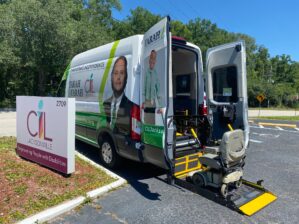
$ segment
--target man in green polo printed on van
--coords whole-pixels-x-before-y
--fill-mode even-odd
[[[160,93],[160,85],[157,72],[155,68],[157,54],[155,50],[152,50],[150,54],[149,61],[149,67],[146,71],[144,79],[143,97],[144,101],[144,109],[145,115],[144,119],[145,123],[150,124],[155,124],[155,111],[157,107],[158,109],[157,113],[160,113],[161,104]]]

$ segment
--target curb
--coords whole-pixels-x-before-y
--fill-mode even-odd
[[[274,127],[278,126],[285,127],[293,128],[297,128],[297,125],[295,124],[288,124],[274,123],[260,122],[258,122],[258,125],[269,126],[276,126]]]
[[[25,219],[19,222],[16,223],[18,224],[30,224],[44,222],[48,221],[54,218],[75,208],[83,203],[86,199],[91,198],[93,199],[102,195],[125,184],[127,181],[121,177],[107,169],[94,162],[88,158],[76,151],[76,155],[80,158],[94,166],[99,169],[103,171],[108,175],[118,180],[110,184],[88,192],[87,191],[86,196],[80,196],[76,198],[53,207],[45,210],[32,216]]]

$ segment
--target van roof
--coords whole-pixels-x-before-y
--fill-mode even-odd
[[[77,55],[72,59],[70,68],[72,68],[85,64],[93,63],[93,62],[105,60],[109,58],[110,58],[110,54],[112,47],[115,42],[113,42],[106,44],[86,51]],[[123,39],[117,47],[116,53],[115,56],[126,55],[132,54],[134,46],[138,43],[142,41],[143,35],[135,35]]]

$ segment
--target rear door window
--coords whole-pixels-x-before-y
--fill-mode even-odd
[[[238,96],[237,91],[238,93],[237,78],[237,70],[236,66],[228,66],[226,67],[216,68],[213,72],[213,99],[218,102],[237,102],[238,100]]]

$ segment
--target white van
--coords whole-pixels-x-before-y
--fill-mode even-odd
[[[169,22],[169,18],[165,18],[142,35],[135,35],[79,54],[74,57],[63,76],[58,95],[76,98],[76,138],[99,148],[100,159],[105,166],[113,168],[119,165],[122,157],[142,162],[148,162],[168,170],[168,179],[171,184],[174,180],[184,186],[197,189],[198,193],[247,215],[251,215],[275,200],[276,196],[261,186],[261,181],[256,184],[242,179],[245,156],[245,151],[248,146],[249,136],[246,72],[246,63],[245,44],[241,41],[215,47],[207,50],[205,73],[203,72],[202,55],[199,47],[180,38],[171,36]],[[252,203],[256,198],[264,203]]]
[[[76,97],[76,138],[99,148],[101,160],[105,166],[112,167],[118,165],[121,157],[154,164],[161,167],[177,172],[183,172],[175,165],[178,158],[198,152],[198,143],[194,136],[187,134],[192,126],[198,135],[201,142],[200,148],[217,142],[228,129],[227,124],[245,131],[246,147],[248,143],[247,102],[245,48],[243,41],[228,44],[209,49],[207,53],[206,76],[205,86],[201,51],[199,47],[186,41],[182,38],[172,37],[169,28],[169,18],[165,18],[143,35],[136,35],[101,46],[76,55],[72,60],[64,75],[60,91],[65,87],[65,97]],[[204,116],[204,85],[207,93],[208,116]]]

